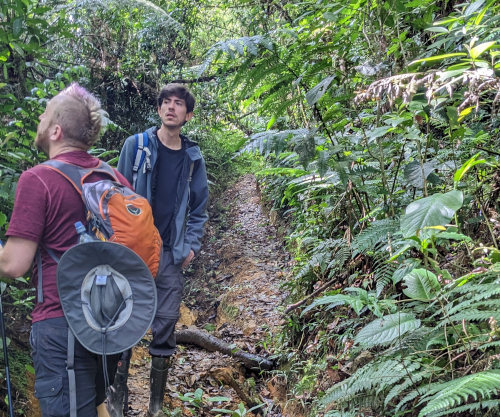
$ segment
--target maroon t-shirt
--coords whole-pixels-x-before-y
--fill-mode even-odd
[[[59,257],[67,250],[76,244],[78,239],[74,224],[77,220],[86,223],[85,211],[82,199],[71,183],[60,174],[43,165],[37,165],[21,174],[17,186],[14,204],[14,208],[6,235],[27,239],[38,243],[38,247],[41,251],[43,278],[43,303],[36,303],[32,315],[33,322],[64,316],[58,295],[56,281],[56,273],[57,265],[44,248],[49,248]],[[54,159],[74,164],[86,168],[93,168],[99,164],[99,160],[83,151],[73,151],[58,155]],[[38,272],[35,258],[32,276],[33,285],[37,288],[38,278]],[[131,187],[125,177],[115,170],[116,175],[121,184]],[[97,173],[91,175],[88,181],[93,182],[107,176]]]

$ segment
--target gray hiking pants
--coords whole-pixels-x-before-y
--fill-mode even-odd
[[[151,327],[153,338],[150,344],[149,351],[152,356],[165,357],[175,354],[176,346],[174,330],[179,317],[179,311],[182,298],[185,279],[181,269],[179,265],[174,265],[171,251],[165,249],[161,260],[158,274],[155,281],[157,290],[157,311]]]

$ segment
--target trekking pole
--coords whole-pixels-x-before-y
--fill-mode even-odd
[[[10,375],[8,359],[7,348],[7,341],[5,331],[4,318],[3,314],[2,299],[2,294],[0,291],[0,329],[2,340],[3,352],[5,367],[6,378],[8,399],[9,407],[9,417],[14,417],[13,410]],[[0,241],[0,247],[4,246],[3,245],[1,239]]]

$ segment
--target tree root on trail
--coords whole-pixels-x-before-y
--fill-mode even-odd
[[[212,375],[217,379],[223,383],[229,386],[236,392],[239,397],[247,406],[247,407],[252,408],[262,403],[261,399],[256,399],[255,395],[252,395],[251,390],[246,387],[243,379],[241,382],[242,376],[237,372],[240,380],[236,380],[233,375],[234,369],[230,368],[218,368],[212,371]]]
[[[275,365],[273,361],[263,357],[240,350],[242,349],[235,348],[220,339],[209,334],[195,327],[191,326],[192,327],[175,332],[176,340],[177,344],[190,344],[198,346],[212,352],[217,351],[233,357],[238,360],[241,361],[244,366],[250,369],[267,370],[273,369]]]

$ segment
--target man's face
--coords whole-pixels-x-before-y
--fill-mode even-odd
[[[40,121],[37,128],[37,134],[35,138],[35,146],[47,154],[49,150],[49,146],[50,128],[52,124],[52,101],[49,101],[44,112],[38,117]]]
[[[179,98],[175,96],[171,96],[164,99],[162,104],[158,109],[158,113],[164,126],[171,128],[183,127],[184,123],[190,120],[193,116],[193,112],[187,112],[186,104],[184,99]]]

